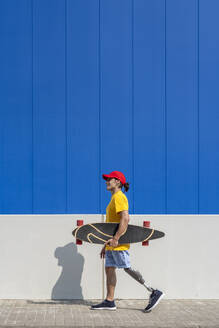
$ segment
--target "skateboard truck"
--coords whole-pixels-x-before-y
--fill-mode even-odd
[[[143,221],[143,227],[150,228],[150,221]],[[143,241],[142,244],[142,246],[149,246],[149,241]]]
[[[76,239],[76,245],[82,245],[83,244],[82,240],[78,239]],[[78,227],[83,225],[83,220],[77,220],[77,225]]]

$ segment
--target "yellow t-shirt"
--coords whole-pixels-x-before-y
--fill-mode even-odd
[[[121,191],[119,191],[114,194],[113,194],[110,202],[106,210],[106,222],[110,222],[119,223],[120,221],[120,217],[119,212],[126,210],[128,210],[128,202],[127,198],[123,192]],[[111,250],[118,251],[127,250],[130,248],[130,244],[122,244],[116,247],[108,246],[107,244],[106,249],[107,250]]]

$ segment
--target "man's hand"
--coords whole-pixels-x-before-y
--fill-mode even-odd
[[[105,258],[105,249],[106,245],[105,244],[101,251],[100,256],[100,258]]]
[[[114,238],[113,239],[109,239],[106,244],[113,247],[117,247],[118,245],[118,240]]]

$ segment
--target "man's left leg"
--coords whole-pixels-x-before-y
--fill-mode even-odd
[[[126,273],[127,273],[133,278],[141,284],[144,285],[149,292],[153,292],[154,289],[153,288],[146,285],[145,282],[144,278],[143,277],[139,271],[135,270],[130,267],[124,269]]]

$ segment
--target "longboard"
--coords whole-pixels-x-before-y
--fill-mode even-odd
[[[91,223],[93,224],[88,224],[80,226],[73,230],[72,235],[77,239],[87,242],[95,244],[103,244],[105,243],[114,236],[119,226],[119,223]],[[121,236],[119,240],[119,244],[134,243],[146,241],[159,238],[164,237],[164,233],[160,231],[144,227],[133,225],[128,225],[126,232]]]

